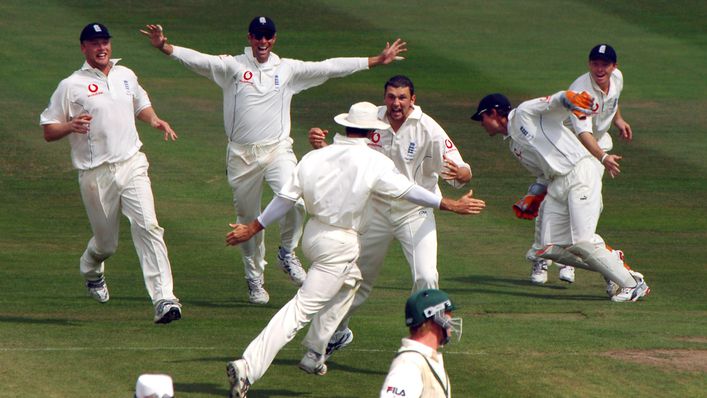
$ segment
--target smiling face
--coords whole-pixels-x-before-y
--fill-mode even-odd
[[[95,39],[87,40],[81,42],[81,50],[84,55],[87,62],[91,67],[101,70],[105,75],[110,69],[110,60],[112,53],[111,40],[107,38],[99,38]]]
[[[248,35],[248,39],[253,52],[253,55],[259,63],[264,63],[268,61],[270,54],[275,43],[277,38],[276,34],[250,33]]]
[[[400,126],[406,119],[413,110],[413,106],[415,102],[415,95],[410,93],[410,87],[398,87],[388,86],[385,91],[384,101],[387,108],[387,116],[391,125],[395,128]]]
[[[606,60],[598,59],[590,60],[588,64],[590,74],[592,78],[600,88],[604,91],[608,91],[610,80],[611,75],[616,68],[616,64]]]

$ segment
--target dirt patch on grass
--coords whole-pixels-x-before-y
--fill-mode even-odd
[[[694,372],[707,372],[707,350],[691,350],[679,349],[671,350],[666,349],[662,350],[633,350],[611,351],[604,354],[615,359],[654,366],[667,370],[674,370]]]
[[[685,337],[680,337],[676,338],[676,340],[681,341],[694,343],[698,343],[707,344],[707,337],[699,336],[689,336]]]

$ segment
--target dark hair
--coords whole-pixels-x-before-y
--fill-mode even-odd
[[[406,76],[402,75],[397,75],[392,77],[385,83],[384,88],[384,92],[390,86],[396,88],[408,87],[410,92],[410,96],[414,95],[414,86],[412,80]]]
[[[367,137],[369,132],[372,130],[376,130],[374,129],[365,129],[349,127],[346,127],[345,130],[347,134],[351,134],[358,135],[363,137]]]

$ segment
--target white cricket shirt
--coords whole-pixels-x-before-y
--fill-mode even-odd
[[[460,166],[470,167],[462,158],[458,149],[442,127],[433,119],[422,111],[421,107],[415,105],[411,113],[396,133],[392,128],[384,130],[377,130],[371,137],[370,147],[392,159],[397,169],[410,180],[441,197],[441,191],[438,185],[439,174],[444,170],[444,155]],[[423,207],[402,199],[391,201],[384,198],[374,200],[377,205],[389,206],[392,218],[396,219],[410,213],[418,211]],[[379,119],[388,123],[385,106],[380,106],[378,115]],[[464,185],[455,180],[447,182],[456,188],[460,188]]]
[[[392,160],[368,147],[368,138],[350,138],[338,134],[334,137],[333,144],[320,149],[311,151],[304,156],[295,168],[293,177],[288,181],[277,195],[294,202],[302,196],[308,214],[323,223],[341,228],[360,231],[369,199],[373,193],[395,199],[405,194],[413,187],[413,183],[397,171]]]
[[[217,56],[204,54],[187,48],[175,46],[172,57],[178,60],[191,70],[211,80],[223,89],[223,112],[225,133],[230,141],[242,145],[270,143],[277,142],[289,137],[291,125],[290,110],[292,96],[304,90],[321,84],[330,78],[345,76],[368,68],[368,58],[333,58],[318,62],[306,62],[298,60],[282,58],[271,52],[267,62],[261,64],[254,58],[250,47],[246,47],[243,54],[236,56]]]
[[[401,397],[414,398],[440,398],[451,397],[451,388],[449,378],[444,368],[444,363],[442,354],[428,346],[408,338],[403,338],[401,347],[391,365],[380,392],[380,398],[397,398]]]
[[[47,107],[40,116],[40,125],[64,123],[79,115],[88,113],[92,116],[89,133],[85,134],[72,133],[68,135],[71,147],[72,164],[76,169],[85,170],[94,168],[104,163],[114,163],[126,160],[138,152],[142,144],[139,138],[135,123],[135,116],[151,105],[148,95],[138,83],[138,79],[132,70],[115,64],[121,59],[111,59],[112,67],[107,76],[85,62],[81,68],[65,79],[61,81],[53,94]]]
[[[608,133],[619,106],[619,98],[624,85],[622,72],[617,67],[610,76],[610,81],[608,93],[604,93],[594,81],[588,72],[577,78],[568,89],[578,92],[586,91],[592,95],[595,99],[595,104],[598,105],[597,113],[583,120],[576,118],[570,118],[574,133],[586,132],[587,131],[592,132],[600,147],[605,151],[610,151],[613,147],[613,142],[611,137]]]
[[[570,113],[562,104],[560,98],[563,92],[558,92],[552,96],[539,98],[523,102],[515,109],[510,112],[508,119],[508,135],[512,141],[510,145],[511,151],[520,162],[535,175],[550,180],[557,176],[569,173],[580,160],[591,155],[574,134],[563,123]]]

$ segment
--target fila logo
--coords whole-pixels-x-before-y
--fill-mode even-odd
[[[386,390],[386,393],[391,393],[395,396],[398,396],[402,397],[406,396],[405,390],[404,389],[398,390],[398,387],[390,386],[388,386]]]

